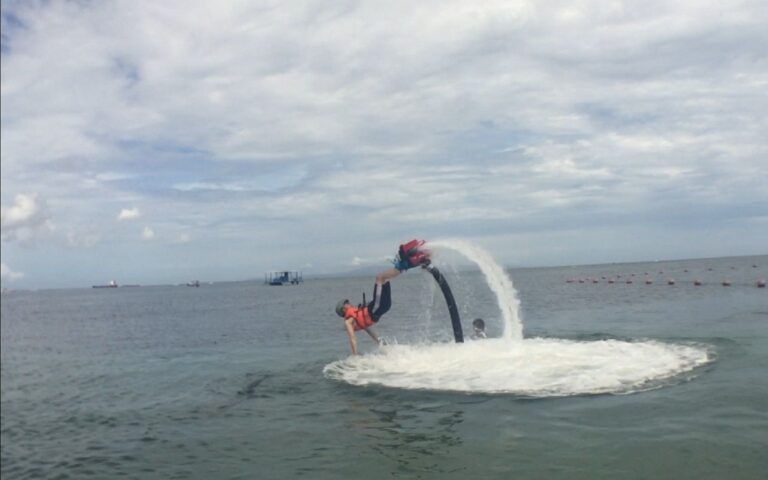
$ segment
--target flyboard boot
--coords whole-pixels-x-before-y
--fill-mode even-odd
[[[395,260],[395,264],[406,268],[403,269],[408,269],[420,266],[424,268],[430,264],[430,252],[421,248],[426,242],[425,240],[414,239],[399,246],[398,253]]]

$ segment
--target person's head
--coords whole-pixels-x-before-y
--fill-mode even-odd
[[[473,327],[476,332],[484,332],[485,326],[484,320],[480,318],[475,318],[472,323]]]
[[[349,304],[349,300],[347,299],[343,299],[338,302],[336,306],[335,310],[337,314],[338,315],[343,318],[345,315],[346,309]]]

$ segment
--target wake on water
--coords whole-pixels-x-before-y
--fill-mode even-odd
[[[704,346],[668,344],[656,341],[624,341],[616,340],[582,341],[537,338],[523,339],[522,322],[519,315],[519,301],[511,279],[486,251],[462,240],[430,242],[428,246],[433,249],[447,248],[456,251],[479,266],[496,298],[504,323],[503,338],[472,341],[461,344],[390,345],[379,348],[377,352],[361,356],[353,356],[328,364],[323,371],[327,377],[355,385],[377,385],[407,389],[420,389],[472,393],[511,394],[532,397],[546,397],[591,394],[625,394],[656,388],[712,360],[712,354]]]

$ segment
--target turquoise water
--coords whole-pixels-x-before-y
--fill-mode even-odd
[[[765,289],[755,288],[756,279],[768,277],[768,256],[508,271],[521,299],[525,345],[545,344],[538,357],[519,357],[513,369],[496,355],[503,327],[494,297],[480,273],[444,268],[461,308],[466,331],[472,318],[484,317],[493,341],[454,346],[446,309],[429,276],[417,270],[393,281],[394,306],[376,329],[391,344],[381,350],[361,335],[367,383],[328,374],[328,365],[355,366],[340,321],[332,312],[337,298],[370,296],[372,278],[312,279],[299,286],[271,287],[251,282],[182,287],[90,289],[5,293],[2,298],[2,478],[142,478],[372,478],[632,478],[763,479],[768,469],[768,296]],[[579,366],[595,345],[642,345],[646,343],[705,352],[707,361],[678,373],[627,386],[618,385],[614,393],[569,393],[568,386],[594,384],[655,359],[622,349],[601,368]],[[524,390],[527,372],[566,376],[545,390]],[[465,378],[468,391],[456,391],[449,379]],[[563,356],[565,344],[579,346],[579,357]],[[487,393],[485,379],[510,391]],[[570,278],[597,278],[599,283],[565,283]],[[606,282],[617,276],[634,278],[634,284]],[[439,350],[450,349],[448,355],[466,362],[449,363]],[[385,369],[396,361],[404,365],[400,371]],[[431,377],[412,375],[426,367]],[[408,377],[401,387],[386,386]],[[719,285],[726,276],[733,286]]]

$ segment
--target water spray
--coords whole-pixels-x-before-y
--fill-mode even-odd
[[[488,252],[477,246],[461,240],[439,240],[428,242],[428,248],[447,248],[457,252],[477,265],[485,277],[487,284],[495,295],[504,321],[503,338],[518,341],[523,340],[523,330],[519,312],[520,303],[512,281],[501,266],[499,266]]]

